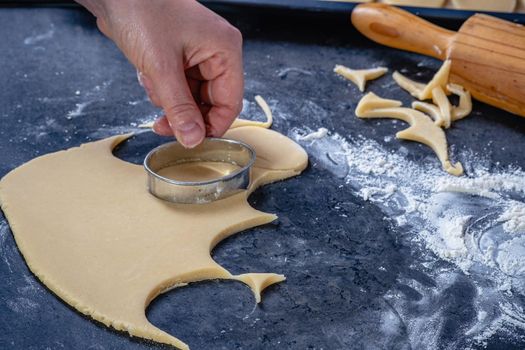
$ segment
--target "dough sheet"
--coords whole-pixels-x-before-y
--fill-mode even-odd
[[[307,166],[307,155],[301,147],[288,138],[274,131],[254,126],[242,126],[229,130],[225,137],[247,142],[256,150],[257,160],[252,170],[249,190],[219,201],[198,205],[177,205],[160,200],[149,194],[146,185],[147,175],[142,167],[121,160],[113,156],[112,149],[131,135],[117,136],[39,157],[10,172],[0,182],[0,203],[10,225],[19,248],[32,272],[55,294],[80,312],[114,329],[125,331],[132,335],[172,345],[181,349],[189,349],[186,343],[150,324],[145,315],[145,308],[161,292],[193,282],[211,279],[239,280],[251,288],[258,303],[263,289],[270,285],[285,280],[283,275],[268,272],[233,275],[213,260],[210,253],[214,246],[226,237],[246,229],[271,222],[276,219],[275,215],[254,210],[247,202],[248,195],[257,187],[299,174]],[[184,309],[192,305],[179,305]]]

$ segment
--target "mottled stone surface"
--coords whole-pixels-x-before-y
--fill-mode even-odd
[[[253,229],[223,241],[213,251],[214,259],[234,273],[253,271],[284,273],[288,279],[264,292],[262,305],[255,306],[250,290],[240,283],[209,281],[174,290],[156,299],[146,313],[153,323],[183,340],[196,349],[412,349],[403,321],[384,297],[386,291],[396,290],[400,298],[416,303],[422,297],[416,290],[398,280],[410,279],[431,288],[436,282],[425,272],[427,267],[416,248],[403,245],[402,236],[378,208],[339,188],[345,182],[313,163],[300,177],[258,189],[249,200],[257,208],[280,215],[276,223]],[[153,118],[159,112],[150,105],[136,79],[135,71],[112,43],[98,32],[91,16],[77,8],[0,8],[0,80],[0,176],[37,156],[122,132],[137,131],[136,124]],[[351,138],[361,134],[380,142],[393,133],[393,123],[364,122],[356,119],[353,111],[361,94],[332,73],[335,62],[362,69],[378,64],[407,71],[410,76],[422,71],[421,80],[429,79],[439,66],[437,61],[376,46],[358,37],[344,18],[301,17],[294,20],[284,16],[228,13],[229,18],[242,29],[245,40],[246,98],[251,101],[256,93],[264,96],[275,109],[275,129],[286,134],[292,127],[315,129],[322,126]],[[4,217],[0,217],[0,349],[161,349],[166,347],[132,338],[108,329],[82,316],[49,292],[29,271],[17,249]],[[525,121],[477,102],[474,116],[454,125],[447,135],[456,150],[471,150],[485,155],[502,166],[513,165],[525,166]],[[447,319],[445,326],[437,330],[440,348],[461,347],[462,330],[475,316],[470,300],[476,289],[467,276],[460,276],[436,301]],[[164,140],[150,133],[142,133],[124,144],[115,154],[127,160],[140,162],[147,151]],[[388,76],[369,84],[376,93],[410,101],[409,97],[391,84]],[[523,349],[525,343],[496,333],[488,342],[488,349]],[[412,143],[392,142],[384,146],[396,150],[402,146],[408,148],[412,159],[432,157],[431,150]],[[448,265],[436,258],[431,268]]]

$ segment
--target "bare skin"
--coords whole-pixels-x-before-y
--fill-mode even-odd
[[[242,100],[244,83],[242,61],[242,37],[239,31],[222,18],[194,0],[156,0],[152,1],[136,0],[76,0],[97,17],[97,23],[100,30],[115,42],[129,60],[138,70],[140,80],[152,102],[163,109],[165,114],[154,123],[154,131],[162,135],[174,135],[184,146],[191,148],[201,143],[205,136],[219,137],[225,133],[242,108]]]

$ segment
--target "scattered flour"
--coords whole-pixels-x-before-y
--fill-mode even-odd
[[[499,221],[503,222],[503,227],[506,232],[511,233],[521,233],[525,232],[525,203],[517,201],[511,201],[509,205],[505,209],[505,210],[499,218]]]
[[[85,113],[84,111],[87,106],[88,106],[95,101],[87,101],[85,102],[78,103],[75,105],[75,109],[72,110],[67,113],[66,119],[70,120],[77,117],[84,115]]]
[[[41,41],[47,40],[53,38],[55,31],[52,25],[52,28],[47,31],[47,32],[40,34],[32,36],[26,37],[24,40],[24,44],[27,45],[32,45],[37,43]]]
[[[409,280],[400,282],[408,285],[422,295],[422,299],[415,305],[397,296],[396,291],[390,291],[384,296],[402,317],[406,313],[407,333],[413,348],[434,350],[442,348],[437,335],[444,324],[445,317],[436,298],[457,280],[458,276],[467,276],[478,289],[473,301],[477,314],[470,327],[465,333],[472,345],[483,345],[485,341],[497,332],[507,331],[511,337],[513,327],[525,329],[525,311],[521,300],[525,297],[525,172],[520,169],[492,172],[482,159],[473,163],[468,176],[454,177],[444,173],[432,158],[419,163],[407,159],[405,152],[392,153],[377,142],[361,137],[350,141],[337,134],[327,132],[330,136],[317,139],[313,142],[304,139],[305,130],[293,129],[289,135],[305,147],[317,165],[330,171],[339,178],[343,178],[349,191],[368,201],[373,202],[405,232],[403,236],[411,246],[426,248],[428,265],[432,261],[444,260],[452,263],[449,268],[429,269],[437,285],[431,287]],[[411,313],[415,306],[422,312],[416,317]],[[471,159],[480,158],[467,155]]]
[[[18,297],[14,299],[6,301],[6,306],[14,312],[25,315],[30,315],[34,313],[40,306],[39,304],[35,302],[28,298],[22,297]]]
[[[11,265],[9,256],[8,252],[7,237],[9,233],[9,227],[6,221],[0,223],[0,257],[3,262],[5,262],[10,272],[13,273],[13,270]]]
[[[326,128],[322,127],[317,130],[317,131],[309,133],[303,136],[300,136],[299,139],[301,141],[312,141],[318,139],[324,138],[328,134],[328,130]]]
[[[285,67],[287,68],[283,68],[277,71],[277,76],[282,79],[283,79],[287,78],[288,74],[292,72],[294,73],[307,75],[310,76],[312,75],[312,72],[300,68],[292,67]]]

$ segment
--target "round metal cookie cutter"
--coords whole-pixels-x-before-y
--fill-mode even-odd
[[[234,140],[217,138],[206,138],[200,145],[192,149],[186,149],[177,141],[167,143],[155,148],[148,153],[144,161],[144,167],[148,175],[148,186],[149,192],[158,198],[174,203],[195,204],[203,204],[225,198],[247,189],[250,181],[250,170],[256,159],[256,154],[252,147],[242,142]],[[193,162],[221,162],[233,164],[241,168],[222,177],[205,181],[180,181],[161,176],[158,172],[162,169],[179,164]]]

